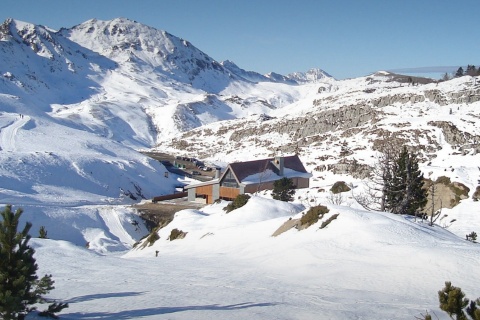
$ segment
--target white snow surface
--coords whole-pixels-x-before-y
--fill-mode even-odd
[[[241,182],[247,185],[250,184],[279,180],[283,177],[289,178],[296,177],[311,178],[313,175],[310,173],[298,172],[294,170],[288,168],[284,168],[283,174],[284,175],[280,176],[274,172],[272,170],[268,169],[260,173],[258,173],[245,177]]]
[[[63,319],[411,319],[429,310],[441,319],[449,318],[438,309],[437,293],[447,280],[462,288],[469,298],[480,298],[480,245],[465,240],[465,235],[473,231],[480,233],[480,203],[471,199],[479,180],[480,154],[473,151],[459,152],[461,146],[447,143],[440,128],[429,125],[430,121],[448,121],[474,140],[479,136],[480,102],[439,105],[428,100],[385,106],[373,127],[403,133],[428,128],[440,148],[435,149],[435,157],[421,163],[421,170],[432,180],[444,175],[469,187],[469,196],[452,209],[442,209],[443,218],[434,226],[402,216],[363,210],[348,193],[333,203],[329,189],[339,179],[361,190],[364,182],[349,175],[317,170],[318,166],[336,163],[340,149],[338,142],[345,140],[354,152],[349,158],[371,166],[376,154],[369,139],[376,134],[367,127],[351,133],[330,130],[318,143],[301,149],[300,156],[312,176],[311,188],[298,191],[293,204],[272,200],[267,191],[253,196],[244,207],[225,214],[226,201],[199,209],[178,211],[171,223],[158,231],[160,240],[143,249],[133,246],[149,233],[131,204],[173,191],[191,181],[172,174],[165,177],[165,166],[137,152],[157,146],[157,150],[195,155],[196,150],[178,147],[174,142],[190,142],[210,156],[203,160],[222,165],[230,162],[268,157],[274,149],[293,141],[291,132],[280,134],[269,131],[247,137],[240,145],[229,141],[236,129],[257,125],[263,121],[281,127],[283,119],[315,116],[315,111],[335,109],[396,94],[410,96],[438,92],[444,94],[477,89],[478,78],[464,77],[441,83],[413,86],[387,81],[385,73],[337,82],[320,70],[295,74],[302,84],[289,85],[281,75],[256,83],[231,72],[187,41],[121,17],[110,21],[90,20],[78,26],[56,32],[49,28],[9,19],[0,27],[0,204],[23,208],[22,222],[31,220],[33,237],[45,225],[50,239],[32,239],[41,274],[51,273],[56,283],[50,297],[71,303],[61,314]],[[275,237],[271,236],[286,220],[299,218],[311,205],[326,204],[330,210],[323,220],[339,214],[326,228],[320,229],[321,221],[303,231],[292,229]],[[184,239],[169,241],[170,232],[176,228],[187,233]],[[424,147],[432,142],[422,135],[415,142]]]
[[[123,253],[101,255],[64,241],[35,239],[33,242],[41,272],[53,273],[57,285],[50,297],[70,301],[70,307],[62,312],[63,319],[114,319],[131,318],[154,319],[301,319],[342,319],[413,319],[426,311],[437,314],[441,320],[449,318],[438,309],[437,293],[447,279],[462,288],[470,298],[479,296],[478,279],[478,265],[480,261],[480,245],[466,241],[438,226],[430,227],[425,223],[414,222],[411,218],[384,213],[368,212],[358,209],[330,205],[326,219],[335,213],[340,215],[324,229],[319,229],[318,223],[303,231],[293,229],[273,238],[272,233],[291,217],[298,217],[304,206],[300,204],[290,204],[266,198],[255,196],[243,207],[227,214],[222,210],[226,203],[215,204],[199,210],[185,210],[177,213],[173,222],[159,231],[160,239],[152,246]],[[167,238],[174,227],[188,233],[184,239],[171,241]]]

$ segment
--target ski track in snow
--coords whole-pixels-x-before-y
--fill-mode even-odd
[[[11,123],[5,127],[0,129],[0,149],[7,151],[16,151],[16,147],[15,138],[19,129],[25,125],[31,118],[25,115],[18,118]]]
[[[131,235],[126,231],[120,220],[120,216],[114,209],[110,208],[106,208],[105,210],[99,210],[99,214],[104,221],[110,233],[119,238],[120,242],[124,244],[128,248],[129,244],[135,242]]]

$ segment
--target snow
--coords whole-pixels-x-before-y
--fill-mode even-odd
[[[464,154],[446,140],[440,128],[429,125],[429,121],[447,121],[474,137],[479,135],[479,102],[443,105],[428,101],[390,105],[378,109],[384,115],[352,135],[341,131],[324,133],[325,139],[301,148],[300,157],[312,177],[310,189],[298,190],[293,204],[272,200],[268,192],[259,192],[243,207],[226,214],[226,202],[177,212],[172,222],[158,231],[159,241],[142,249],[138,244],[150,233],[131,204],[174,192],[176,186],[196,182],[170,173],[166,178],[164,165],[137,152],[157,147],[159,151],[190,155],[196,152],[181,143],[191,141],[213,165],[269,157],[272,150],[293,142],[291,133],[268,131],[247,137],[242,143],[230,143],[235,130],[255,128],[263,123],[281,127],[283,120],[315,116],[315,111],[335,109],[393,95],[423,95],[435,89],[443,95],[476,89],[470,76],[416,87],[387,80],[382,72],[365,77],[337,82],[319,69],[291,75],[307,83],[295,84],[267,81],[254,83],[230,72],[187,41],[120,17],[111,21],[90,20],[71,29],[54,30],[18,21],[9,21],[0,38],[0,204],[24,208],[23,221],[32,221],[32,236],[44,225],[50,239],[32,239],[41,273],[52,274],[56,284],[50,296],[71,303],[61,315],[65,319],[247,319],[339,319],[412,319],[428,310],[442,320],[447,318],[438,308],[437,293],[447,280],[462,288],[469,298],[480,297],[478,272],[480,245],[465,240],[465,233],[480,232],[480,202],[470,199],[478,183],[480,155],[474,152]],[[434,226],[406,217],[363,210],[349,194],[342,194],[341,205],[333,205],[329,189],[337,180],[355,185],[355,192],[362,189],[363,179],[316,168],[336,163],[340,149],[339,141],[347,141],[359,163],[372,165],[376,154],[369,139],[375,136],[373,127],[405,134],[409,143],[417,142],[404,132],[426,129],[432,134],[418,136],[419,146],[438,143],[435,156],[419,165],[427,178],[446,176],[469,187],[469,197],[453,208],[441,210],[444,218]],[[327,205],[330,211],[322,221],[339,214],[325,229],[319,229],[321,222],[301,231],[293,228],[275,237],[271,235],[289,219],[297,219],[315,204]],[[184,239],[169,241],[170,232],[176,228],[187,233]],[[253,175],[247,181],[265,180],[265,176]],[[259,122],[261,113],[273,118]]]
[[[339,217],[324,229],[319,229],[319,223],[303,231],[293,229],[276,237],[270,235],[290,217],[298,217],[301,206],[254,196],[245,206],[226,214],[222,209],[225,203],[208,206],[199,211],[187,210],[179,212],[172,223],[160,231],[160,240],[150,247],[131,250],[127,253],[99,255],[89,250],[61,241],[35,239],[34,244],[41,272],[53,273],[56,284],[51,296],[70,302],[70,307],[62,313],[62,318],[69,319],[119,318],[172,319],[208,319],[214,317],[233,319],[318,319],[319,314],[329,319],[372,318],[405,319],[413,318],[428,310],[447,320],[437,308],[437,293],[447,279],[461,288],[472,298],[480,295],[476,281],[472,281],[480,262],[480,246],[464,240],[444,229],[390,214],[369,212],[344,207],[330,206],[330,215],[337,212]],[[169,241],[168,236],[173,227],[188,232],[185,239]]]
[[[274,172],[272,170],[268,169],[261,173],[257,173],[246,177],[241,182],[247,185],[252,184],[263,182],[272,181],[278,180],[283,177],[290,178],[294,177],[311,178],[313,174],[309,173],[299,172],[288,168],[284,168],[283,174],[281,177]]]

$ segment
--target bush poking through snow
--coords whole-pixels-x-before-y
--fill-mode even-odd
[[[175,228],[176,229],[172,229],[170,234],[169,239],[171,241],[178,239],[183,239],[185,237],[187,233]]]
[[[235,199],[224,208],[224,212],[225,210],[227,214],[228,213],[243,206],[247,203],[250,198],[250,196],[246,194],[239,194]]]
[[[333,194],[337,194],[350,191],[351,190],[344,181],[338,181],[334,183],[330,190]]]
[[[325,214],[329,212],[329,209],[325,206],[321,205],[317,205],[319,206],[311,207],[307,212],[307,213],[302,216],[300,220],[301,226],[302,228],[306,228],[316,223],[320,219],[322,219]]]
[[[477,236],[476,232],[472,231],[471,233],[466,235],[466,240],[474,242],[476,242]]]
[[[45,227],[43,226],[41,226],[39,230],[39,238],[43,239],[47,239],[47,235],[48,233]]]
[[[322,223],[319,229],[323,229],[324,228],[328,225],[334,220],[338,217],[339,214],[335,214],[333,215],[325,221],[323,222]]]
[[[447,281],[444,288],[440,291],[438,291],[438,295],[440,304],[440,309],[448,313],[451,318],[455,315],[455,319],[459,319],[466,320],[470,319],[475,320],[480,320],[480,298],[474,300],[470,300],[466,298],[461,288],[453,286]]]
[[[152,246],[156,241],[160,239],[160,238],[157,232],[157,231],[156,227],[149,235],[146,240],[145,244],[148,244],[148,246]]]

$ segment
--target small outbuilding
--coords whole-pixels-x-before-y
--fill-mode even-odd
[[[218,168],[215,177],[212,181],[192,184],[184,188],[188,193],[188,201],[199,201],[201,198],[205,203],[210,204],[219,199],[231,201],[239,194],[252,193],[264,190],[272,190],[274,182],[285,177],[293,180],[294,185],[298,188],[308,188],[310,179],[313,175],[307,172],[303,164],[297,155],[283,157],[283,156],[271,158],[242,162],[230,163],[227,167],[224,172],[220,174]]]

